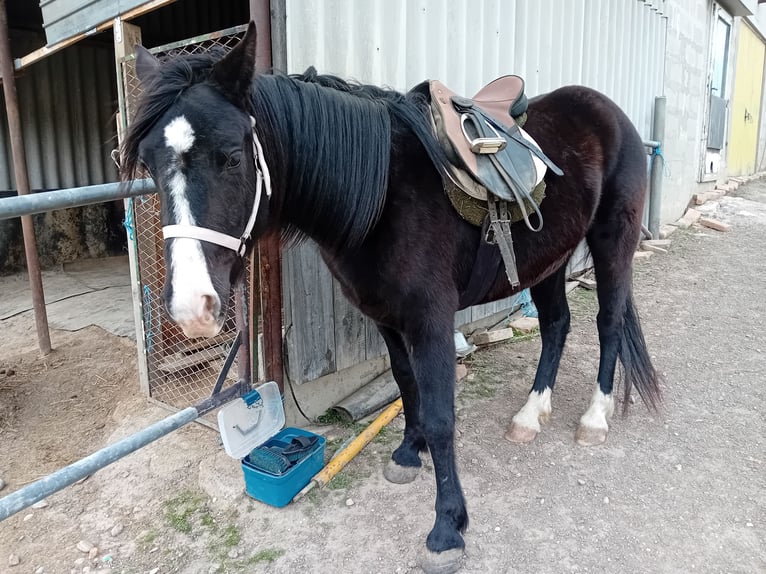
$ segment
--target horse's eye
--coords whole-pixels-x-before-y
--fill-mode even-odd
[[[235,152],[228,156],[226,163],[226,167],[230,169],[235,168],[240,166],[241,162],[241,152]]]

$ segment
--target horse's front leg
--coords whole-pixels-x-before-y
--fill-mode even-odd
[[[426,450],[426,443],[419,417],[419,404],[418,391],[408,352],[401,334],[388,327],[378,325],[379,330],[388,348],[393,376],[400,390],[403,406],[405,421],[404,437],[401,444],[392,454],[391,459],[384,470],[384,477],[391,482],[401,484],[412,482],[416,477],[421,467],[420,452]]]
[[[434,465],[437,490],[435,524],[427,538],[427,552],[421,564],[424,572],[444,574],[459,569],[464,543],[462,535],[468,524],[468,517],[456,467],[454,444],[455,419],[454,412],[455,354],[452,326],[452,313],[440,318],[434,313],[414,322],[415,326],[404,335],[410,346],[410,360],[417,384],[419,400],[419,420]]]

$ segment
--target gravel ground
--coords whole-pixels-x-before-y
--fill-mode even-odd
[[[631,573],[766,573],[766,384],[766,328],[766,182],[754,182],[702,210],[732,225],[726,234],[696,226],[673,234],[669,253],[636,264],[636,301],[655,366],[664,374],[664,405],[660,413],[649,413],[642,404],[633,405],[627,417],[615,415],[606,444],[593,448],[576,447],[573,438],[578,418],[587,406],[598,369],[595,292],[578,289],[571,296],[573,322],[554,395],[552,420],[531,445],[510,444],[501,437],[512,416],[523,403],[532,381],[540,343],[537,337],[497,345],[475,354],[469,362],[469,376],[459,385],[457,454],[471,522],[466,538],[465,572],[553,573],[568,572]],[[383,480],[380,469],[400,437],[400,417],[324,490],[280,510],[246,499],[239,466],[219,449],[214,432],[199,427],[184,429],[49,499],[49,506],[21,513],[0,525],[0,572],[65,572],[89,571],[178,573],[243,572],[413,572],[433,521],[434,479],[430,463],[411,485],[392,485]],[[162,415],[134,393],[125,393],[106,417],[104,443],[124,435]],[[53,441],[42,420],[28,430],[19,416],[12,431],[16,437]],[[18,487],[15,472],[7,471],[4,494]],[[81,541],[97,545],[92,558],[76,546]],[[335,429],[328,438],[336,445],[350,429]],[[87,416],[75,415],[71,425],[92,426]],[[0,478],[4,465],[23,464],[0,456]],[[138,386],[130,371],[124,384]],[[54,416],[67,417],[65,403]],[[11,567],[10,553],[21,562]]]

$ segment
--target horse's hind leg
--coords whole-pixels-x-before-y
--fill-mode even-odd
[[[419,404],[417,388],[408,353],[401,335],[397,331],[384,326],[378,325],[379,330],[388,348],[393,376],[401,392],[405,421],[404,437],[401,444],[393,453],[391,459],[384,470],[384,477],[392,483],[403,484],[413,481],[416,477],[421,466],[419,452],[425,450],[426,445],[419,419]]]
[[[608,421],[614,410],[613,386],[617,360],[620,356],[624,362],[629,360],[633,352],[630,347],[639,347],[643,350],[642,361],[644,357],[648,360],[642,335],[633,314],[632,299],[632,261],[640,230],[640,219],[643,191],[630,194],[630,188],[619,189],[611,188],[600,206],[594,223],[588,233],[587,239],[593,260],[596,278],[599,307],[597,322],[600,346],[600,356],[597,383],[589,407],[581,418],[575,437],[577,443],[586,446],[598,445],[605,441],[608,433]],[[630,334],[634,321],[639,335],[637,339]]]
[[[565,291],[565,264],[559,270],[531,288],[531,294],[538,311],[542,343],[542,349],[534,382],[526,403],[514,416],[505,436],[508,441],[523,443],[532,441],[540,431],[540,423],[547,423],[551,413],[551,396],[563,349],[570,325],[570,313]]]

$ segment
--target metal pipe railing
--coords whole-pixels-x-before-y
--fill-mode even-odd
[[[239,380],[238,382],[194,406],[189,407],[163,419],[138,432],[102,449],[59,470],[0,499],[0,521],[5,519],[37,502],[82,479],[137,450],[161,438],[232,400],[242,396],[251,389],[248,380]]]
[[[0,199],[0,220],[67,208],[77,207],[155,193],[157,189],[152,179],[140,179],[133,182],[130,186],[115,182],[96,185],[42,192],[21,196],[16,196]]]

